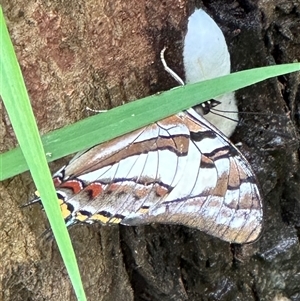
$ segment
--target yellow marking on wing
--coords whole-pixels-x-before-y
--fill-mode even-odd
[[[81,213],[82,212],[77,212],[75,218],[77,220],[81,222],[82,222],[86,221],[89,217],[88,216]]]
[[[63,201],[65,200],[61,199],[58,198],[58,202],[60,206],[61,212],[64,219],[65,219],[71,215],[73,213],[69,210],[68,205],[68,204]]]
[[[114,217],[110,219],[109,223],[118,224],[123,220],[120,218],[119,218]]]
[[[68,205],[66,203],[62,203],[60,206],[61,211],[64,219],[65,219],[73,213],[68,209]]]
[[[142,214],[147,214],[149,212],[149,208],[140,208],[137,212],[137,213]]]
[[[95,214],[89,218],[92,220],[99,221],[104,224],[108,223],[108,222],[110,218],[111,217],[107,217],[101,214]]]
[[[63,204],[66,204],[63,199],[59,199],[58,197],[58,202],[61,207]]]

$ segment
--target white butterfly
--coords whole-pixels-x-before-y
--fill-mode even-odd
[[[256,240],[261,232],[263,215],[262,204],[256,178],[248,162],[234,145],[229,141],[225,135],[192,109],[185,111],[105,143],[97,145],[75,156],[73,160],[54,175],[54,181],[64,217],[68,225],[83,222],[89,223],[98,222],[109,224],[139,225],[153,223],[173,223],[195,228],[230,242],[245,243]]]
[[[176,223],[199,229],[227,241],[241,243],[253,241],[258,237],[262,227],[262,204],[254,173],[252,171],[249,164],[238,150],[226,137],[192,109],[186,112],[175,115],[123,136],[96,146],[82,153],[54,175],[54,180],[64,216],[68,225],[78,222],[120,223],[127,225],[136,225],[154,223]]]

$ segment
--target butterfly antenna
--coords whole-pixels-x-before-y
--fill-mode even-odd
[[[220,109],[211,108],[209,112],[215,115],[217,115],[227,119],[233,121],[237,122],[239,125],[248,125],[246,124],[248,123],[244,122],[243,118],[239,119],[240,120],[235,120],[227,116],[221,114],[222,113],[237,113],[236,111],[218,110]],[[253,115],[268,116],[270,115],[269,113],[261,112],[251,112],[246,111],[242,112],[238,112],[239,114],[248,115]],[[281,114],[271,114],[271,116],[277,117],[280,118],[288,118],[288,113],[287,115]],[[291,134],[286,134],[282,132],[280,133],[280,137],[287,138],[291,138]],[[296,138],[296,144],[300,142],[297,139]],[[216,112],[220,112],[220,114],[219,113]]]
[[[32,205],[36,203],[40,203],[41,205],[41,201],[40,198],[36,198],[27,203],[20,205],[19,208],[24,208]]]
[[[51,228],[49,228],[44,231],[43,232],[40,236],[40,238],[45,239],[47,241],[53,240],[54,238],[53,232]],[[75,225],[79,223],[76,222],[73,222],[73,221],[68,223],[68,221],[66,221],[66,226],[68,230]]]
[[[222,113],[231,113],[235,114],[235,113],[247,115],[252,115],[269,116],[273,116],[283,118],[287,117],[287,115],[282,114],[278,114],[262,112],[258,112],[242,111],[235,111],[221,110],[214,108],[212,108],[211,111],[216,111]],[[289,114],[288,112],[287,114]]]
[[[161,61],[166,72],[174,78],[179,84],[179,85],[184,86],[185,84],[183,80],[168,66],[165,60],[164,55],[165,51],[167,48],[166,46],[161,50],[160,55]]]
[[[227,116],[220,114],[223,113],[238,113],[235,111],[224,111],[220,110],[212,109],[211,108],[210,113],[221,117],[232,121],[238,123],[241,121],[239,120],[237,120],[233,118],[231,118]],[[221,113],[214,112],[217,111]]]

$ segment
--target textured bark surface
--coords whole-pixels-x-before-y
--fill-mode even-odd
[[[261,185],[265,209],[265,229],[260,241],[244,246],[231,245],[197,231],[178,226],[152,225],[141,227],[102,227],[98,225],[73,227],[70,231],[88,300],[300,300],[300,252],[299,248],[300,182],[298,143],[295,129],[299,124],[298,114],[300,99],[299,74],[293,74],[270,80],[239,91],[237,95],[241,111],[253,111],[255,115],[241,114],[243,120],[232,139],[243,143],[241,149],[252,165]],[[42,134],[88,116],[85,106],[100,109],[106,109],[177,85],[163,70],[158,54],[164,45],[168,46],[167,62],[179,75],[183,75],[181,51],[188,16],[194,9],[196,3],[185,1],[110,1],[36,1],[2,0],[2,6]],[[18,207],[32,197],[35,188],[28,172],[0,184],[1,215],[0,220],[0,257],[1,301],[76,300],[65,269],[54,241],[44,241],[40,236],[47,227],[46,218],[38,206],[22,210]],[[300,57],[300,5],[299,1],[220,1],[197,1],[196,5],[205,9],[223,29],[231,54],[233,72],[253,67],[292,62]],[[6,113],[1,109],[0,151],[5,151],[16,144]],[[62,165],[64,160],[51,165],[53,172]]]

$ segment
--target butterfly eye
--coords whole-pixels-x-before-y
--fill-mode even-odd
[[[212,108],[213,108],[219,105],[222,102],[212,99],[200,104],[193,107],[194,110],[200,115],[206,115],[211,112]]]

